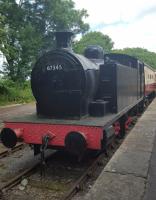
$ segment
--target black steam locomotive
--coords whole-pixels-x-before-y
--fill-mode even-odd
[[[102,47],[92,45],[85,48],[84,56],[74,53],[71,47],[71,32],[56,32],[57,45],[56,49],[44,54],[36,63],[32,71],[31,80],[32,91],[36,100],[37,115],[35,114],[22,118],[15,119],[5,122],[5,127],[1,133],[1,139],[4,145],[11,148],[16,145],[17,140],[33,145],[35,155],[39,153],[41,149],[50,148],[64,148],[73,153],[79,155],[84,153],[87,149],[98,150],[105,150],[110,138],[117,134],[125,134],[125,128],[129,122],[132,115],[144,106],[144,64],[137,59],[127,55],[117,54],[104,54]]]
[[[103,49],[99,46],[90,46],[85,49],[84,56],[74,53],[71,48],[70,43],[71,32],[56,32],[57,45],[57,49],[49,52],[42,56],[37,62],[34,68],[33,68],[31,80],[33,93],[37,103],[37,113],[40,115],[49,116],[53,118],[79,118],[86,115],[95,116],[104,116],[107,112],[115,113],[119,112],[126,107],[132,105],[144,96],[144,65],[136,59],[126,55],[114,54],[104,54]]]

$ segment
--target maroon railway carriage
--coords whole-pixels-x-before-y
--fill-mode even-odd
[[[57,45],[56,49],[45,54],[38,60],[33,69],[31,79],[32,89],[36,102],[36,108],[37,112],[22,118],[18,118],[4,122],[4,127],[0,134],[2,143],[7,147],[11,148],[15,146],[18,140],[33,146],[35,155],[45,148],[51,148],[56,149],[63,148],[77,155],[83,155],[87,149],[96,150],[105,150],[112,138],[116,135],[123,136],[131,121],[131,117],[142,111],[144,106],[144,64],[131,56],[119,54],[106,54],[105,56],[102,48],[98,46],[90,46],[86,48],[84,56],[76,54],[71,50],[70,43],[71,33],[67,32],[56,32]]]
[[[154,95],[156,90],[156,71],[152,68],[149,66],[145,64],[144,66],[145,76],[145,96]]]

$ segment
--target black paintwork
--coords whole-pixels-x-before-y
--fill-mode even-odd
[[[72,154],[77,155],[84,155],[85,152],[87,148],[87,145],[86,140],[81,133],[77,132],[70,132],[70,134],[69,132],[67,136],[66,134],[65,141],[65,147],[67,151],[72,152]]]
[[[8,128],[3,128],[0,135],[1,135],[1,140],[4,145],[8,148],[12,148],[16,145],[17,141],[17,137],[15,133],[12,129]]]
[[[89,59],[103,59],[104,53],[104,51],[102,47],[97,45],[90,45],[85,49],[84,54],[84,56]]]
[[[62,48],[66,48],[71,49],[71,38],[73,35],[73,33],[69,31],[69,32],[64,31],[66,32],[61,32],[57,31],[59,32],[55,32],[56,42],[56,48],[58,49]]]
[[[116,113],[120,111],[126,107],[126,106],[134,104],[136,101],[143,97],[144,93],[144,64],[142,63],[137,59],[127,55],[123,54],[107,54],[104,56],[105,60],[105,64],[100,66],[100,82],[99,89],[97,93],[97,98],[99,98],[110,102],[110,110],[112,113]]]
[[[97,116],[101,117],[106,115],[109,111],[109,102],[107,101],[100,100],[98,101],[94,101],[90,103],[89,108],[89,115],[97,117],[95,116]]]
[[[125,54],[112,53],[110,54],[105,54],[104,57],[105,61],[111,61],[111,60],[119,63],[123,65],[131,68],[135,68],[137,71],[137,85],[138,99],[144,95],[144,81],[145,83],[144,78],[144,63],[140,61],[136,58]]]
[[[56,32],[57,44],[57,49],[44,54],[36,63],[32,71],[31,81],[32,89],[36,101],[37,111],[38,115],[42,115],[54,118],[71,119],[89,115],[92,116],[104,116],[109,112],[116,113],[121,111],[130,105],[134,105],[137,101],[143,97],[144,93],[144,64],[137,59],[127,55],[121,54],[104,54],[103,49],[98,46],[90,46],[85,50],[85,54],[88,58],[74,53],[71,49],[70,43],[70,39],[72,35],[71,32],[66,33]]]

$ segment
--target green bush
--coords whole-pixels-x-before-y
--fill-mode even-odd
[[[3,82],[0,82],[0,95],[7,95],[9,92],[8,88],[7,88]]]
[[[25,81],[25,82],[21,84],[22,83],[16,83],[12,81],[3,79],[1,79],[0,82],[0,105],[4,105],[18,103],[25,103],[30,102],[34,100],[31,90],[30,83],[30,81]]]

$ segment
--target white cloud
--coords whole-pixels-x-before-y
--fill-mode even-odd
[[[156,51],[156,42],[155,44],[156,30],[156,0],[120,0],[116,1],[112,0],[98,0],[94,1],[88,0],[72,0],[75,2],[76,8],[80,8],[80,9],[84,8],[88,11],[89,16],[85,21],[89,23],[92,30],[97,30],[109,35],[115,43],[115,48],[134,47],[142,47],[146,48],[151,51]]]

